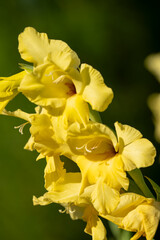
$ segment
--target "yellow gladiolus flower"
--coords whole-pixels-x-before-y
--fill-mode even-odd
[[[0,114],[9,102],[10,101],[18,94],[18,88],[20,84],[20,83],[26,74],[26,71],[23,71],[19,73],[11,76],[9,77],[0,77]]]
[[[88,195],[97,211],[101,214],[106,214],[106,213],[114,210],[119,201],[119,192],[121,188],[128,189],[129,182],[125,171],[130,171],[136,168],[145,167],[149,166],[153,164],[156,153],[155,149],[151,142],[144,138],[139,131],[127,125],[123,125],[117,122],[115,124],[117,136],[107,127],[105,125],[97,123],[90,123],[85,128],[81,128],[79,124],[72,124],[68,131],[67,142],[73,154],[73,159],[79,167],[82,173],[82,180],[81,193],[86,187],[90,186],[90,192]]]
[[[112,90],[105,85],[103,78],[99,72],[87,64],[82,64],[79,69],[80,61],[76,53],[65,43],[59,40],[49,40],[45,33],[38,33],[35,29],[28,27],[19,36],[19,51],[23,59],[34,64],[33,72],[27,74],[21,83],[18,90],[24,94],[30,101],[47,109],[51,113],[55,115],[62,113],[68,99],[76,94],[82,96],[83,101],[90,103],[93,109],[100,111],[104,111],[108,106],[112,100],[113,96]]]
[[[160,218],[160,202],[156,202],[154,199],[148,198],[132,193],[124,193],[126,194],[122,194],[120,198],[120,202],[117,207],[113,212],[108,215],[104,216],[103,217],[114,223],[118,225],[118,227],[119,227],[128,231],[136,232],[136,234],[130,239],[132,240],[136,240],[140,238],[141,236],[145,236],[147,240],[152,240],[156,232]]]
[[[145,60],[145,64],[147,69],[151,72],[152,72],[159,82],[160,82],[160,53],[155,53],[157,54],[152,54],[148,56]]]
[[[155,127],[155,131],[154,132],[156,140],[160,143],[160,94],[153,94],[149,97],[148,102],[148,104],[153,114],[153,119]]]
[[[67,152],[69,148],[68,147],[66,143],[65,144],[66,131],[63,127],[63,119],[59,117],[52,117],[51,115],[41,112],[43,113],[37,114],[30,114],[29,120],[31,125],[30,130],[31,136],[29,140],[25,146],[25,149],[30,150],[32,150],[31,151],[35,149],[41,154],[44,156],[49,156],[62,155]]]
[[[86,103],[82,99],[80,95],[75,95],[67,101],[66,107],[62,115],[58,116],[53,116],[49,114],[45,109],[41,109],[39,113],[29,115],[29,121],[31,125],[30,130],[31,136],[24,149],[32,150],[31,151],[35,149],[44,156],[67,155],[65,154],[70,153],[70,149],[66,143],[67,129],[74,121],[84,124],[89,120],[88,107]]]
[[[81,219],[88,223],[85,229],[85,232],[91,235],[93,240],[106,240],[106,230],[103,224],[98,216],[98,213],[94,208],[90,202],[84,197],[79,195],[81,184],[81,173],[66,173],[55,181],[54,171],[55,169],[53,166],[53,172],[51,171],[53,175],[50,175],[50,181],[52,177],[52,183],[48,189],[48,193],[47,191],[43,196],[38,198],[34,197],[33,196],[33,201],[34,205],[46,205],[52,203],[58,203],[65,207],[66,211],[62,211],[69,214],[73,220],[80,219]]]

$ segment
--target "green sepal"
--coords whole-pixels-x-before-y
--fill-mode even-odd
[[[32,72],[33,70],[33,65],[26,64],[24,63],[19,63],[20,68],[27,71],[28,72]]]
[[[152,186],[157,196],[157,201],[160,201],[160,186],[151,179],[150,178],[145,176],[148,180]]]
[[[102,120],[100,115],[99,112],[96,111],[92,109],[90,105],[89,106],[89,110],[90,118],[93,122],[97,122],[102,123]]]

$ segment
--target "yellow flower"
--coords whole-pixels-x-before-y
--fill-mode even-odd
[[[114,210],[119,201],[119,192],[121,188],[128,189],[129,182],[125,171],[130,171],[136,168],[145,167],[152,165],[156,154],[155,149],[150,141],[142,137],[141,133],[137,130],[127,125],[123,125],[117,122],[115,124],[117,136],[107,127],[105,125],[97,123],[91,123],[82,129],[78,123],[72,124],[68,131],[67,142],[71,150],[73,155],[72,159],[77,163],[82,173],[82,180],[81,193],[86,187],[90,186],[90,193],[88,194],[96,210],[101,214],[106,214],[106,213]]]
[[[113,96],[112,90],[105,85],[103,78],[99,72],[87,64],[82,64],[79,69],[80,61],[77,55],[65,42],[58,40],[49,40],[45,33],[38,33],[35,29],[28,27],[19,36],[19,51],[23,59],[34,64],[34,68],[32,73],[27,74],[21,83],[18,90],[24,94],[30,101],[47,109],[52,114],[56,115],[62,113],[66,105],[66,101],[76,94],[80,95],[83,100],[91,104],[92,108],[99,111],[104,111],[108,106],[112,100]]]
[[[136,240],[140,238],[141,236],[145,236],[147,240],[152,240],[155,234],[160,218],[160,202],[156,202],[156,201],[150,198],[146,198],[142,196],[132,193],[124,193],[126,194],[122,194],[120,198],[120,202],[117,207],[113,212],[108,215],[104,216],[103,217],[114,223],[118,225],[118,227],[119,227],[128,231],[136,232],[136,234],[130,239],[132,240]]]
[[[2,112],[5,107],[9,102],[10,101],[18,94],[18,88],[20,84],[20,83],[26,74],[26,71],[23,71],[19,73],[9,77],[1,77],[0,80],[0,113]]]
[[[153,114],[154,119],[153,117],[153,119],[155,127],[155,132],[154,132],[156,140],[160,143],[160,94],[153,94],[149,97],[148,102],[149,106]]]
[[[69,173],[61,174],[61,177],[57,178],[57,181],[56,179],[54,173],[55,175],[55,169],[54,164],[52,168],[51,166],[53,161],[53,159],[49,159],[51,160],[50,165],[50,181],[50,185],[47,192],[41,197],[37,198],[33,196],[33,201],[34,205],[46,205],[52,203],[58,203],[65,207],[66,211],[62,211],[69,214],[73,220],[80,219],[81,219],[88,223],[85,229],[85,232],[91,235],[93,240],[106,240],[106,230],[103,224],[98,216],[98,213],[94,208],[91,203],[89,203],[85,197],[79,195],[81,184],[81,173]],[[53,171],[52,173],[52,169],[53,167]]]
[[[61,117],[54,117],[48,114],[47,114],[45,110],[43,111],[42,109],[42,113],[30,114],[29,119],[29,121],[31,125],[30,130],[31,136],[25,147],[25,149],[29,150],[33,151],[32,150],[36,149],[41,155],[46,156],[51,156],[62,155],[69,151],[69,149],[66,143],[65,142],[66,135],[66,131],[63,126],[63,118]]]
[[[152,54],[148,56],[145,60],[145,64],[147,69],[154,74],[158,81],[160,82],[160,53],[155,53],[157,54]]]

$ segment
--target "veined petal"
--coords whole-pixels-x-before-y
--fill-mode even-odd
[[[159,223],[160,217],[160,213],[155,207],[151,205],[143,204],[144,205],[139,205],[137,208],[127,214],[127,216],[123,219],[122,224],[123,222],[124,229],[132,231],[137,231],[142,234],[140,235],[145,235],[147,240],[152,240],[154,236]],[[131,239],[133,239],[137,240],[138,238],[139,237],[135,236]]]
[[[65,78],[58,83],[53,81],[52,79],[52,75],[50,75],[50,71],[52,70],[52,67],[48,67],[44,64],[43,66],[39,67],[36,68],[33,72],[26,75],[20,85],[18,89],[18,91],[22,92],[30,101],[36,104],[46,108],[46,109],[52,111],[53,113],[55,109],[59,109],[64,108],[66,102],[66,98],[68,97],[67,93],[70,89],[69,88],[66,84],[70,81]]]
[[[10,100],[11,101],[18,93],[18,88],[20,84],[20,83],[26,74],[26,71],[23,71],[19,73],[11,76],[9,77],[1,77],[0,80],[0,113],[3,110]]]
[[[19,42],[19,46],[18,48],[22,58],[27,61],[30,62],[37,64],[39,64],[43,63],[45,57],[48,56],[49,50],[49,41],[46,33],[37,33],[35,29],[31,27],[28,27],[23,30],[25,31],[21,33],[18,38]]]
[[[100,155],[102,155],[103,159],[107,158],[106,157],[106,153],[107,151],[109,155],[113,153],[114,149],[113,145],[116,145],[117,141],[115,136],[113,132],[106,126],[102,124],[98,123],[91,123],[93,122],[89,123],[84,127],[82,127],[82,125],[76,123],[71,125],[72,126],[68,129],[67,142],[71,149],[74,154],[79,155],[84,155],[88,154],[93,155],[95,159],[97,154],[97,160],[101,159]]]
[[[95,208],[99,213],[101,216],[101,214],[104,215],[111,212],[116,208],[118,204],[120,199],[119,198],[119,193],[118,191],[114,189],[109,187],[100,177],[95,185],[95,186],[94,190],[91,195],[91,198],[93,205]]]
[[[58,66],[62,69],[65,70],[67,70],[71,68],[75,68],[76,70],[80,64],[80,60],[75,52],[64,42],[60,40],[52,40],[51,39],[50,44],[51,60]]]
[[[140,139],[138,139],[130,144],[124,147],[124,149],[122,153],[122,159],[124,163],[124,168],[126,171],[130,171],[136,168],[147,167],[153,164],[154,163],[154,159],[156,155],[156,151],[154,147],[150,141],[144,138]]]
[[[64,137],[63,132],[63,126],[61,126],[61,130],[58,134],[54,131],[58,131],[60,126],[59,125],[59,117],[55,122],[53,117],[52,119],[49,115],[45,114],[33,114],[30,118],[31,124],[30,131],[33,138],[34,144],[34,149],[38,150],[37,151],[45,156],[53,156],[59,154],[63,154],[65,151],[66,150],[63,138]],[[56,126],[54,125],[55,123],[56,125]]]
[[[112,89],[107,87],[104,82],[103,78],[100,73],[95,69],[91,67],[92,66],[86,64],[82,64],[81,67],[80,71],[84,88],[82,93],[81,94],[85,101],[89,102],[92,107],[93,110],[102,111],[104,111],[108,106],[111,102],[113,98],[113,94]]]
[[[113,212],[108,215],[108,214],[101,216],[116,224],[120,227],[123,228],[123,224],[122,222],[125,217],[128,213],[132,211],[138,206],[145,203],[147,201],[148,205],[149,204],[153,202],[153,199],[147,199],[144,197],[140,195],[133,193],[125,193],[120,195],[120,201],[115,210],[111,211]]]
[[[117,133],[118,140],[121,139],[123,140],[124,145],[127,145],[133,142],[138,139],[142,138],[142,134],[137,130],[135,128],[131,127],[128,125],[123,125],[117,122],[115,124],[116,133]]]
[[[19,51],[23,59],[29,62],[35,63],[36,65],[39,64],[43,63],[45,58],[47,58],[49,54],[51,58],[52,62],[64,70],[68,69],[69,67],[73,67],[77,68],[79,66],[80,62],[80,61],[76,53],[72,50],[70,48],[65,42],[58,40],[49,40],[47,34],[43,33],[38,33],[35,29],[31,27],[24,28],[24,32],[19,35]]]
[[[50,157],[46,157],[47,164],[44,171],[45,184],[45,188],[49,191],[51,185],[52,188],[52,184],[54,184],[59,178],[64,176],[66,172],[66,171],[63,167],[64,163],[60,160],[59,156],[54,156]]]
[[[120,155],[116,155],[116,156],[109,160],[104,166],[102,164],[102,174],[104,171],[104,178],[107,185],[115,189],[119,190],[123,187],[126,191],[127,190],[129,185],[129,181],[127,177],[126,172],[124,170],[124,165],[122,159]]]
[[[89,207],[85,209],[85,212],[83,218],[87,223],[86,227],[84,231],[90,235],[92,236],[92,240],[107,240],[106,235],[106,230],[101,220],[99,219],[101,218],[98,218],[97,214],[94,213],[93,210],[90,210],[91,207]]]
[[[89,121],[89,111],[88,104],[84,101],[80,95],[76,94],[71,97],[67,99],[65,109],[63,113],[63,117],[66,128],[71,124],[77,122],[81,124],[83,124],[83,126],[87,126],[86,125]]]
[[[44,194],[42,197],[38,198],[34,197],[33,200],[34,205],[39,205],[37,204],[44,205],[48,204],[52,202],[57,203],[71,203],[76,201],[80,190],[81,180],[81,174],[79,173],[66,173],[64,177],[60,179],[54,184],[52,190],[50,187],[50,191]]]

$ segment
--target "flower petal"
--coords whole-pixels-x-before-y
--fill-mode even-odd
[[[102,222],[98,217],[94,215],[91,215],[86,219],[87,223],[86,227],[84,231],[88,234],[92,236],[92,240],[107,240],[106,235],[106,230]]]
[[[148,102],[148,104],[153,114],[154,119],[153,119],[155,127],[155,132],[154,132],[156,140],[160,143],[160,94],[153,94],[149,97]]]
[[[53,189],[50,188],[50,191],[44,194],[42,197],[38,198],[34,197],[33,200],[34,205],[44,205],[52,203],[52,202],[57,203],[68,203],[76,201],[80,190],[81,174],[79,173],[66,173],[64,177],[64,178],[59,179],[53,186]]]
[[[119,193],[118,191],[114,189],[109,187],[106,183],[103,182],[101,178],[100,177],[95,185],[95,186],[94,190],[91,195],[91,198],[93,205],[95,208],[99,213],[100,214],[104,215],[111,212],[116,208],[118,204],[120,199],[119,198]]]
[[[108,215],[103,215],[103,217],[116,224],[120,227],[122,228],[123,226],[122,221],[125,216],[130,212],[135,209],[135,208],[141,204],[143,204],[146,200],[146,198],[140,195],[133,193],[125,193],[120,195],[120,201],[115,210],[114,210]],[[152,201],[152,199],[147,199],[148,203],[151,203]]]
[[[147,167],[153,164],[154,163],[154,159],[156,155],[156,151],[154,147],[150,141],[144,138],[140,139],[139,139],[124,147],[124,149],[122,153],[122,159],[124,163],[124,168],[126,171],[130,171],[136,168]]]
[[[66,128],[68,128],[69,125],[73,123],[78,122],[79,124],[83,124],[83,126],[87,126],[86,125],[89,121],[89,111],[88,104],[84,101],[80,95],[76,94],[67,99],[65,108],[63,114],[64,123]]]
[[[59,119],[58,117],[52,118],[49,115],[45,114],[34,114],[30,116],[31,125],[30,130],[34,143],[34,147],[37,151],[45,156],[54,156],[58,154],[63,154],[65,151],[67,146],[66,145],[63,138],[64,137],[63,127],[59,125],[61,125],[61,121],[59,122],[60,117]],[[32,140],[31,142],[31,146],[33,149]]]
[[[160,53],[155,53],[157,54],[152,54],[148,56],[145,60],[145,64],[149,71],[151,71],[155,76],[158,80],[160,83]]]
[[[23,71],[19,73],[11,76],[9,77],[1,77],[0,80],[0,112],[2,111],[9,102],[10,101],[18,94],[18,88],[20,84],[20,83],[26,74],[26,71]]]
[[[127,145],[138,139],[139,139],[143,136],[142,135],[139,131],[134,128],[129,126],[130,125],[123,125],[117,122],[116,121],[115,126],[116,131],[118,138],[118,140],[121,139],[123,140],[124,145]]]
[[[93,110],[101,111],[101,112],[105,110],[111,102],[113,98],[113,94],[112,89],[107,87],[104,82],[103,78],[100,73],[95,69],[91,67],[92,66],[86,64],[82,64],[81,67],[80,71],[84,88],[82,93],[81,94],[85,101],[89,102],[92,107]]]
[[[64,176],[66,172],[66,171],[63,167],[64,163],[60,160],[59,156],[53,156],[51,157],[46,157],[47,163],[47,164],[44,171],[45,184],[45,188],[48,190],[50,189],[51,185],[55,183],[59,178]]]
[[[68,69],[69,67],[73,67],[77,68],[79,66],[80,62],[80,61],[76,53],[72,50],[70,48],[65,42],[58,40],[49,40],[47,34],[43,33],[38,33],[35,29],[31,27],[24,28],[24,32],[19,35],[19,51],[23,59],[29,62],[35,63],[37,66],[37,64],[41,64],[45,61],[43,60],[50,55],[52,62],[64,70]]]
[[[104,155],[105,159],[106,157],[106,152],[111,153],[111,156],[114,149],[113,145],[117,145],[117,141],[115,136],[113,132],[106,126],[102,124],[98,123],[91,123],[93,122],[89,123],[84,127],[82,127],[82,125],[76,123],[71,125],[71,126],[68,130],[67,138],[67,142],[73,153],[77,155],[86,155],[88,152],[88,157],[89,155],[89,149],[92,149],[92,152],[90,152],[90,155],[94,155],[94,159],[97,154],[97,160],[101,159],[100,155]],[[91,146],[94,145],[95,143],[95,146]],[[97,147],[97,148],[94,147],[98,146]]]

